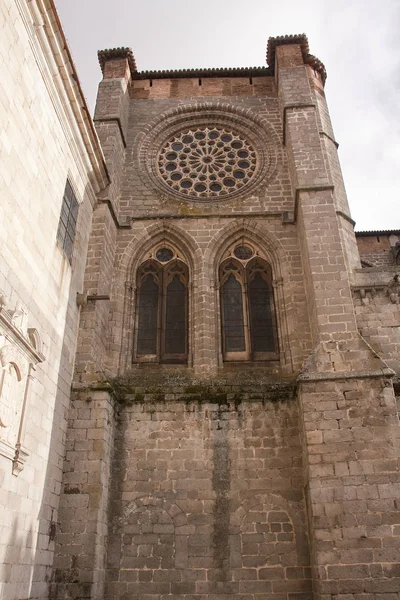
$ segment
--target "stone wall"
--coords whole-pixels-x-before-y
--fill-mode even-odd
[[[162,377],[149,375],[112,384],[117,398],[115,439],[109,471],[110,507],[108,529],[106,588],[104,599],[144,597],[158,600],[165,596],[224,600],[232,596],[260,600],[267,594],[270,599],[312,598],[298,406],[293,382],[271,384],[263,375],[257,385],[248,383],[255,377],[230,377],[208,386],[177,373]],[[107,494],[96,474],[102,473],[105,482],[110,447],[102,433],[110,428],[100,410],[99,391],[79,392],[71,407],[71,426],[61,509],[68,532],[61,526],[57,564],[58,597],[97,596],[91,585],[87,559],[91,554],[88,534],[97,515],[97,505],[90,499]],[[100,465],[100,446],[105,451]]]
[[[398,231],[377,232],[375,235],[358,233],[356,237],[358,247],[361,259],[365,267],[385,267],[392,266],[399,263],[398,258],[399,250],[398,245],[400,238]]]
[[[323,70],[309,53],[305,36],[270,39],[271,68],[259,78],[234,78],[166,77],[142,79],[131,66],[132,58],[125,48],[102,52],[111,59],[99,91],[97,126],[119,185],[118,203],[105,196],[96,216],[85,283],[92,294],[83,314],[74,386],[80,391],[71,414],[71,453],[67,462],[62,501],[67,528],[71,506],[82,507],[82,515],[58,541],[54,597],[120,600],[132,597],[159,600],[169,597],[256,600],[269,599],[362,600],[379,600],[380,591],[399,593],[398,562],[390,549],[398,544],[398,507],[394,500],[398,483],[398,419],[392,383],[398,353],[397,326],[399,284],[393,267],[391,288],[373,272],[369,278],[361,267],[323,88]],[[240,242],[249,246],[271,266],[279,346],[275,360],[250,363],[224,360],[221,327],[219,266]],[[192,197],[162,180],[163,151],[178,133],[186,136],[190,128],[215,127],[240,131],[257,149],[257,171],[243,194]],[[139,270],[165,244],[188,269],[188,362],[177,366],[159,363],[160,355],[143,358],[134,352]],[[115,444],[108,434],[114,425],[110,403],[104,395],[101,415],[94,416],[98,394],[108,394],[116,403]],[[368,290],[378,288],[380,309],[367,307]],[[92,487],[88,485],[91,470],[100,474]],[[85,523],[99,524],[93,536]],[[94,453],[92,436],[102,440]],[[105,514],[109,490],[111,512]]]
[[[368,592],[369,597],[396,597],[400,589],[400,576],[398,558],[400,514],[397,499],[399,482],[398,459],[399,423],[395,397],[390,379],[374,378],[340,380],[339,376],[324,381],[305,382],[300,385],[301,414],[304,425],[304,465],[307,472],[308,509],[312,555],[314,590],[316,598],[356,598]]]
[[[1,253],[0,270],[0,354],[1,366],[0,389],[1,424],[0,439],[0,594],[2,598],[47,598],[51,573],[64,452],[64,443],[79,320],[77,293],[83,292],[83,278],[95,193],[102,184],[95,162],[102,161],[101,151],[86,116],[81,116],[79,127],[73,110],[83,111],[83,98],[77,108],[72,98],[80,98],[68,59],[68,51],[63,47],[55,65],[54,53],[63,39],[50,2],[42,12],[39,3],[5,0],[0,7],[0,61],[2,65],[2,82],[0,96],[1,163],[0,168],[1,213],[0,218]],[[79,204],[77,231],[71,265],[56,238],[63,196],[68,177]],[[6,385],[11,371],[17,374],[14,388]],[[86,126],[86,143],[91,146],[91,158],[81,135]],[[68,85],[70,94],[66,102]]]
[[[390,367],[400,376],[400,321],[399,298],[398,292],[390,297],[391,293],[387,286],[383,287],[378,284],[375,289],[374,287],[363,288],[354,293],[354,301],[358,327],[361,334],[367,341],[378,355],[382,357]],[[387,281],[389,284],[392,273],[387,272]]]

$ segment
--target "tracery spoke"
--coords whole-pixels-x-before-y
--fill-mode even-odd
[[[165,144],[158,157],[158,163],[160,174],[167,184],[182,193],[196,197],[204,197],[209,198],[239,189],[250,180],[256,170],[256,155],[253,147],[240,134],[217,127],[213,128],[200,128],[183,131]]]

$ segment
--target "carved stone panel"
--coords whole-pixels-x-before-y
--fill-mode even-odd
[[[24,427],[29,406],[29,395],[34,377],[35,365],[44,360],[40,347],[40,340],[37,330],[28,328],[28,314],[25,308],[21,306],[11,308],[7,306],[7,301],[2,294],[0,305],[0,454],[11,460],[13,473],[17,475],[22,470],[24,462],[28,456],[28,450],[24,446]]]

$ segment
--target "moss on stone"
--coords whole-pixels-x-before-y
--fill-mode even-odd
[[[166,398],[172,401],[183,402],[188,405],[192,403],[203,404],[215,404],[219,406],[232,406],[238,411],[241,403],[249,401],[266,403],[271,402],[286,402],[294,399],[296,386],[294,381],[271,382],[265,379],[256,384],[253,379],[245,378],[241,383],[235,378],[225,378],[208,383],[204,383],[194,380],[183,379],[180,374],[174,377],[169,374],[164,383],[159,377],[155,376],[153,385],[150,377],[146,373],[146,381],[141,381],[137,378],[116,378],[102,384],[109,390],[117,404],[121,406],[131,406],[137,403],[149,402],[156,403],[166,402]]]

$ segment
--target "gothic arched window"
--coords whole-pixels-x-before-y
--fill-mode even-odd
[[[223,354],[225,360],[239,361],[278,360],[278,344],[271,267],[266,261],[255,255],[252,250],[245,246],[239,246],[234,250],[234,255],[223,262],[220,268],[220,281],[221,315]]]
[[[169,248],[162,248],[156,252],[155,257],[142,264],[138,272],[137,282],[136,354],[136,360],[155,362],[186,362],[188,353],[188,336],[187,332],[188,312],[188,268]]]

